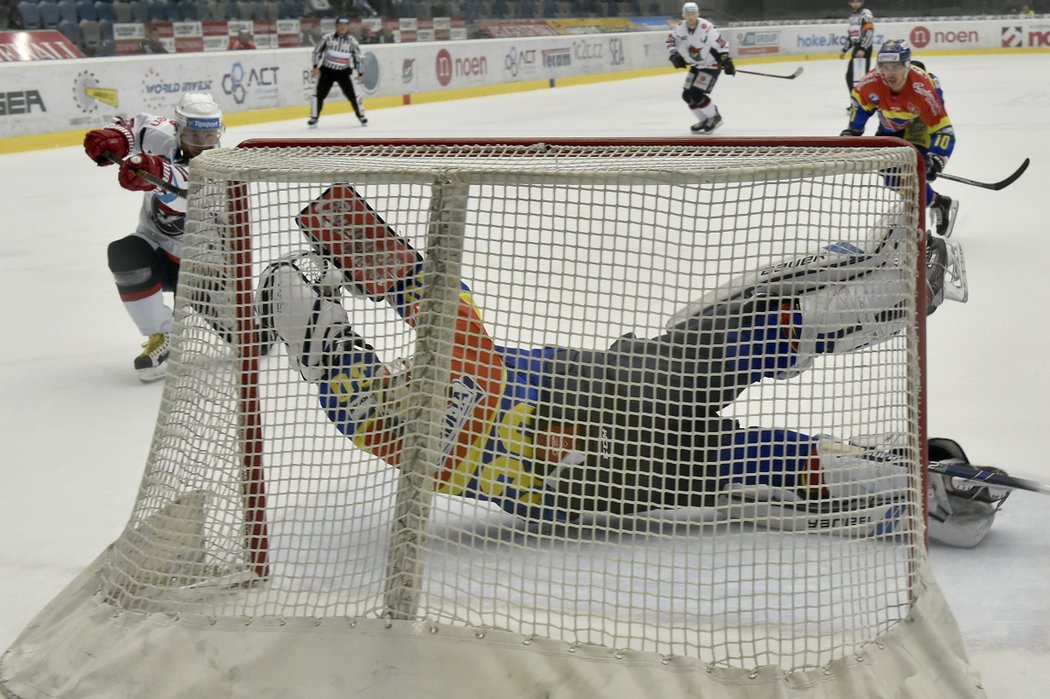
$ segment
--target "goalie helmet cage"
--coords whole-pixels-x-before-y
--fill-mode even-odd
[[[912,147],[896,139],[709,139],[459,141],[252,141],[194,159],[171,359],[155,432],[138,498],[123,535],[32,621],[1,659],[0,686],[7,697],[616,697],[970,697],[984,694],[926,559],[924,507],[924,251],[921,161]],[[543,491],[544,464],[531,385],[502,404],[492,398],[538,356],[506,348],[555,346],[602,352],[623,337],[654,337],[690,301],[740,295],[739,277],[832,247],[868,250],[891,229],[905,230],[908,244],[888,260],[906,284],[887,304],[906,320],[888,340],[848,354],[820,356],[798,377],[757,380],[719,411],[719,431],[753,426],[891,445],[909,479],[894,521],[867,527],[864,512],[791,520],[733,505],[715,491],[671,508],[658,478],[632,494],[664,504],[652,510],[616,500],[626,489],[606,488],[563,522]],[[321,384],[303,379],[281,341],[272,350],[256,297],[265,266],[303,248],[325,253],[348,278],[340,297],[354,329],[402,381],[381,382],[374,406],[355,393],[377,379],[350,370]],[[602,433],[602,454],[636,454],[645,469],[682,467],[666,449],[659,465],[638,455],[658,451],[667,434],[651,430]],[[827,285],[858,283],[840,276]]]

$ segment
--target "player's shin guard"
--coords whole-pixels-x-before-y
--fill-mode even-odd
[[[353,344],[363,343],[350,327],[347,314],[340,301],[339,291],[342,278],[322,257],[309,253],[299,253],[279,260],[267,267],[262,274],[257,300],[260,323],[264,330],[272,329],[286,345],[289,358],[295,368],[309,381],[317,381],[323,378],[331,363],[331,358],[347,340]]]

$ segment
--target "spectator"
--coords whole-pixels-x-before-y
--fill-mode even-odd
[[[229,50],[253,50],[257,48],[250,33],[245,30],[241,30],[235,37],[231,37],[229,48]]]
[[[142,41],[141,48],[141,53],[152,54],[164,54],[169,53],[159,37],[159,28],[154,25],[147,25],[146,38]]]

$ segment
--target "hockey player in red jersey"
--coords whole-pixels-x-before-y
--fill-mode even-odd
[[[866,123],[873,114],[878,114],[879,124],[875,135],[901,137],[914,145],[925,155],[927,184],[926,203],[932,212],[937,233],[945,238],[951,234],[958,204],[949,197],[936,193],[929,183],[935,180],[947,164],[955,146],[956,136],[945,106],[939,82],[921,63],[913,62],[910,48],[901,40],[891,40],[883,43],[878,55],[876,69],[868,73],[853,89],[849,126],[841,132],[841,136],[858,136],[863,134]],[[892,173],[887,176],[888,185],[897,186],[897,179]]]
[[[689,68],[683,86],[682,97],[697,120],[690,128],[693,133],[711,133],[721,125],[722,117],[710,97],[721,71],[731,76],[735,75],[736,69],[729,52],[729,44],[715,26],[708,21],[699,17],[699,8],[696,2],[686,2],[682,9],[683,20],[676,25],[667,38],[666,43],[670,62],[677,68]]]
[[[137,227],[133,233],[109,244],[108,260],[120,297],[133,321],[146,340],[142,351],[133,361],[139,380],[148,382],[163,378],[173,323],[173,310],[164,303],[163,292],[173,292],[177,285],[180,261],[180,250],[187,204],[184,194],[176,193],[187,188],[188,162],[205,150],[217,147],[224,129],[222,112],[211,95],[204,93],[186,93],[177,105],[174,119],[140,112],[131,119],[118,118],[112,125],[90,131],[84,137],[86,154],[101,167],[119,163],[117,182],[126,189],[145,193]]]
[[[869,250],[842,244],[752,273],[672,315],[661,334],[645,340],[627,334],[605,350],[579,350],[552,345],[529,348],[501,346],[489,335],[468,286],[461,282],[440,453],[434,476],[437,492],[492,502],[507,511],[533,520],[567,522],[595,513],[626,515],[649,510],[739,503],[755,512],[768,510],[772,527],[819,530],[846,514],[867,537],[894,532],[906,512],[899,495],[911,482],[893,445],[849,443],[790,430],[749,427],[720,413],[754,382],[798,376],[823,354],[843,354],[890,339],[903,327],[904,317],[894,312],[908,275],[890,264],[912,233],[890,225],[874,235]],[[424,261],[349,185],[336,185],[304,209],[297,222],[315,249],[276,260],[262,272],[257,299],[262,325],[283,340],[292,366],[317,387],[319,403],[330,421],[358,446],[395,467],[400,464],[405,422],[403,404],[413,371],[406,361],[384,362],[372,345],[351,327],[341,289],[388,305],[414,328]],[[931,520],[931,536],[956,545],[974,545],[984,536],[1006,494],[957,504],[958,491],[943,487],[929,491],[940,518]],[[927,277],[938,286],[951,262],[940,243]],[[940,302],[940,289],[930,288],[931,310]]]

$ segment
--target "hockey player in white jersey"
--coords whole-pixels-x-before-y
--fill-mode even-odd
[[[187,188],[188,162],[203,151],[218,147],[224,128],[222,112],[212,96],[206,93],[186,93],[177,105],[174,119],[141,112],[130,119],[118,118],[111,125],[88,132],[83,140],[86,153],[101,167],[119,163],[118,182],[127,190],[145,192],[137,227],[133,233],[111,243],[108,248],[108,263],[124,306],[146,341],[141,352],[133,361],[140,381],[149,382],[163,377],[169,352],[169,337],[173,327],[173,311],[165,302],[163,293],[176,291],[187,202],[183,193]]]
[[[874,21],[872,12],[864,6],[864,0],[850,0],[849,4],[852,11],[848,19],[848,29],[845,43],[839,58],[849,58],[846,74],[847,89],[850,94],[858,81],[870,72],[871,56],[873,51],[874,33]]]
[[[722,116],[710,97],[721,71],[731,76],[735,75],[736,69],[729,52],[728,42],[711,22],[699,17],[699,8],[696,2],[686,2],[682,9],[683,20],[674,27],[668,36],[666,42],[670,62],[677,68],[689,68],[683,86],[682,98],[697,121],[690,127],[693,133],[711,133],[722,124]]]

